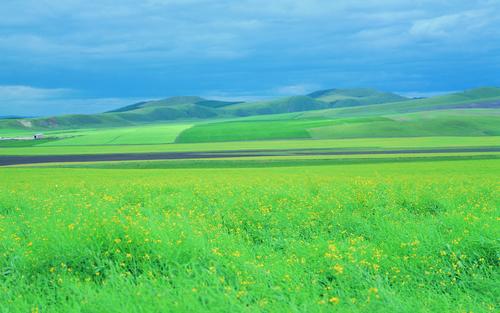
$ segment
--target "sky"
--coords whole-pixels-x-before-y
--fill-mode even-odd
[[[500,0],[490,0],[218,0],[0,0],[0,115],[16,115],[33,116],[59,114],[100,112],[139,101],[179,95],[197,95],[218,99],[255,99],[308,93],[319,89],[361,87],[369,87],[411,95],[429,95],[481,86],[500,86]]]

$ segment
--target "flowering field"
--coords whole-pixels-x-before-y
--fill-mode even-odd
[[[426,312],[499,312],[499,256],[500,160],[453,161],[269,168],[189,169],[155,169],[151,170],[18,168],[0,169],[0,312],[164,312],[173,311],[198,312]]]

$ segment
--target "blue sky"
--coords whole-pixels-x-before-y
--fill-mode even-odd
[[[121,1],[99,0],[1,0],[0,8],[0,114],[43,115],[49,114],[98,112],[140,100],[179,95],[199,95],[216,98],[247,99],[306,93],[317,89],[340,87],[371,87],[413,95],[437,93],[487,85],[500,86],[500,3],[496,0],[410,0],[169,0]]]

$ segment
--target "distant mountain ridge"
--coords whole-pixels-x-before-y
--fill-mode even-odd
[[[10,115],[6,115],[4,116],[0,116],[0,119],[23,119],[28,118],[30,117],[22,116]]]
[[[104,113],[113,113],[128,112],[147,108],[156,107],[174,107],[181,106],[187,104],[191,104],[198,105],[203,107],[212,108],[220,108],[231,105],[236,104],[242,103],[241,101],[237,102],[220,101],[216,100],[210,100],[195,96],[177,96],[159,100],[145,101],[137,103],[130,105],[106,112]]]
[[[181,120],[193,120],[223,118],[248,117],[262,115],[301,112],[312,112],[313,116],[330,115],[338,111],[342,114],[361,115],[376,115],[378,111],[410,112],[444,107],[476,108],[489,101],[489,107],[495,107],[500,101],[500,88],[492,87],[482,87],[451,94],[422,99],[411,99],[392,93],[369,88],[337,89],[329,89],[317,91],[309,94],[252,102],[237,102],[213,100],[195,96],[185,96],[171,97],[166,99],[140,102],[103,113],[95,114],[77,114],[38,118],[9,119],[0,121],[0,128],[41,129],[57,129],[95,127],[112,127]]]
[[[353,89],[328,89],[314,92],[308,95],[309,97],[329,103],[335,107],[339,107],[354,106],[376,104],[395,102],[410,100],[410,99],[403,96],[392,93],[379,91],[375,89],[367,88],[357,88]]]

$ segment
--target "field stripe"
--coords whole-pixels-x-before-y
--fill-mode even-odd
[[[440,149],[419,149],[381,150],[349,151],[325,151],[303,150],[299,149],[291,150],[251,150],[229,151],[197,152],[177,152],[155,153],[117,154],[92,154],[70,155],[52,155],[30,156],[0,156],[0,166],[29,164],[46,163],[96,162],[103,161],[127,161],[185,159],[231,158],[258,156],[288,156],[292,155],[301,156],[351,155],[369,155],[392,154],[452,153],[483,152],[500,152],[500,147],[483,147],[479,148],[462,148],[454,149],[450,148]]]

